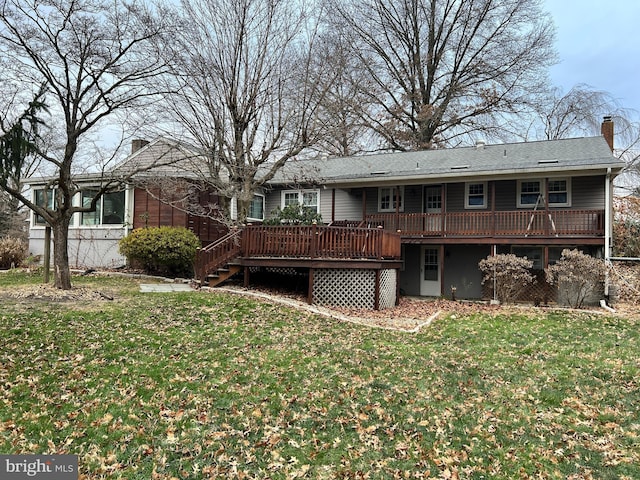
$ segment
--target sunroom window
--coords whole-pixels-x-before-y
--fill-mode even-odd
[[[249,209],[247,217],[250,220],[257,220],[261,221],[264,220],[264,195],[254,194],[253,198],[249,206]]]
[[[124,223],[125,213],[125,191],[114,192],[106,193],[101,196],[96,205],[96,210],[92,212],[82,212],[81,217],[81,224],[86,226],[93,225],[116,225]],[[82,207],[87,208],[91,206],[91,201],[97,193],[97,190],[92,190],[88,189],[81,192],[81,201]]]
[[[55,203],[55,189],[35,189],[34,192],[34,199],[35,203],[39,206],[48,208],[53,210]],[[46,225],[44,218],[39,215],[34,214],[34,225]]]

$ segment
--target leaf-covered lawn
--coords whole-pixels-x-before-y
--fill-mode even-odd
[[[75,305],[3,300],[0,312],[0,453],[77,453],[83,478],[477,478],[640,479],[640,394],[638,387],[640,344],[637,320],[581,313],[512,313],[490,317],[479,314],[454,315],[440,319],[419,334],[392,332],[339,322],[244,298],[207,293],[177,294],[137,294],[133,281],[77,278],[75,283],[120,290],[115,300]],[[31,283],[28,277],[14,276],[12,282]]]

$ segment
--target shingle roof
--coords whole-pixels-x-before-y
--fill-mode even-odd
[[[320,184],[370,184],[394,181],[406,182],[420,178],[446,179],[450,177],[515,176],[528,174],[560,172],[602,171],[611,168],[613,173],[618,173],[625,164],[615,157],[603,137],[587,137],[570,139],[476,146],[462,148],[379,154],[338,158],[292,161],[287,164],[271,183],[289,183],[293,180],[312,179]]]

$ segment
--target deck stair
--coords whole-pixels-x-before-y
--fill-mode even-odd
[[[198,251],[195,264],[196,278],[200,281],[201,285],[212,287],[222,283],[240,271],[241,267],[233,262],[239,255],[241,251],[242,234],[243,230],[239,228],[235,228],[219,239],[203,248]]]

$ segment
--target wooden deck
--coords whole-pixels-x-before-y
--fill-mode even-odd
[[[445,213],[388,213],[367,215],[363,224],[369,226],[381,226],[384,230],[398,232],[404,237],[416,236],[427,237],[459,237],[474,238],[483,237],[488,238],[511,237],[589,237],[596,238],[604,236],[604,210],[555,210],[543,211],[520,210],[512,211],[449,212]]]
[[[226,236],[202,249],[198,253],[195,264],[196,277],[203,283],[208,275],[233,260],[244,266],[298,266],[312,268],[339,264],[347,268],[363,268],[367,265],[374,269],[382,268],[385,263],[393,263],[394,268],[401,258],[401,240],[400,235],[378,228],[367,228],[324,226],[263,226],[259,225],[246,227],[230,231]]]
[[[604,237],[604,210],[519,210],[515,211],[484,211],[441,213],[388,213],[367,215],[364,221],[339,220],[331,226],[302,226],[294,225],[272,226],[255,225],[232,230],[228,234],[199,251],[195,265],[197,278],[204,282],[205,277],[234,259],[241,266],[290,266],[312,268],[334,268],[340,261],[344,268],[364,268],[368,264],[374,269],[385,268],[384,264],[401,261],[401,243],[462,243],[565,244],[568,240],[588,244],[601,244]]]

